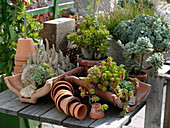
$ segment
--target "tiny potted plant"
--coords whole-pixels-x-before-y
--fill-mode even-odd
[[[151,56],[150,56],[149,60],[145,61],[149,64],[149,67],[143,67],[145,66],[143,60],[144,62],[144,55],[147,54],[152,53],[154,49],[153,50],[153,45],[151,43],[149,38],[145,37],[139,37],[136,43],[132,42],[127,43],[124,48],[123,53],[124,57],[125,57],[127,62],[126,63],[126,67],[128,72],[131,78],[132,77],[136,77],[140,80],[144,82],[147,78],[147,76],[146,72],[143,71],[149,69],[152,67],[153,67],[155,72],[157,72],[160,67],[163,66],[164,60],[163,56],[160,52],[159,54],[156,53]],[[152,61],[155,60],[157,61]]]
[[[94,18],[89,16],[87,16],[86,18],[85,16],[85,21],[81,23],[80,24],[80,28],[75,32],[67,36],[68,40],[73,42],[73,44],[75,44],[80,47],[83,55],[83,59],[90,60],[99,60],[106,59],[108,51],[107,50],[110,44],[107,40],[110,37],[109,32],[104,25],[96,23]]]

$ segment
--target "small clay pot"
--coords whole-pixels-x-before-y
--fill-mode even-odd
[[[58,91],[53,97],[55,97],[57,95],[58,96],[62,94],[68,94],[73,95],[72,92],[71,92],[68,90],[62,89]]]
[[[80,103],[80,101],[77,97],[71,96],[70,97],[64,98],[62,99],[59,105],[62,110],[63,110],[65,114],[70,115],[69,109],[70,105],[70,104],[73,100],[74,102],[79,101]]]
[[[21,38],[17,40],[19,41],[18,42],[15,56],[15,60],[19,60],[24,61],[22,60],[27,60],[29,55],[32,54],[36,53],[35,46],[34,48],[34,43],[32,38],[28,38],[24,39],[25,38]]]
[[[57,82],[53,84],[52,88],[56,88],[56,86],[59,86],[61,84],[66,84],[70,87],[72,91],[70,91],[74,93],[74,88],[73,87],[69,82],[65,81],[57,81]]]
[[[87,112],[87,106],[83,104],[80,104],[76,106],[74,110],[74,114],[75,118],[82,120],[80,119],[82,119],[86,116]]]
[[[54,89],[54,86],[51,91],[52,91],[51,95],[52,99],[58,91],[59,90],[63,90],[61,89],[66,90],[67,90],[71,92],[73,95],[73,92],[71,91],[73,91],[71,87],[66,84],[61,84],[57,86],[56,85]]]
[[[70,115],[74,117],[74,110],[77,105],[81,103],[79,102],[73,102],[75,103],[71,103],[69,109]]]
[[[15,65],[22,66],[27,64],[27,61],[19,61],[15,60],[14,63]]]
[[[92,105],[90,113],[90,118],[95,119],[99,119],[104,117],[105,116],[104,112],[100,109],[97,109],[102,105],[99,103],[96,103],[92,104]]]
[[[62,99],[65,98],[72,96],[72,95],[68,93],[63,93],[65,94],[62,94],[55,99],[57,100],[54,99],[55,104],[57,108],[60,112],[64,112],[63,111],[60,106],[61,105],[59,105]]]
[[[134,78],[138,78],[141,82],[145,82],[147,79],[147,73],[143,71],[140,72],[144,75],[129,75],[129,77]]]
[[[22,70],[22,66],[15,66],[14,68],[14,72],[21,72]]]

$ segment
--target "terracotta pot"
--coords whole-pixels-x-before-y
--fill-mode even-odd
[[[65,81],[58,81],[54,83],[52,87],[53,88],[55,88],[61,84],[66,84],[67,85],[71,88],[71,92],[74,93],[74,88],[73,87],[69,82]]]
[[[103,61],[105,60],[87,60],[79,58],[78,57],[77,62],[81,65],[79,66],[88,67],[89,68],[95,66],[93,65],[98,65],[99,64]]]
[[[22,66],[27,64],[27,61],[19,61],[15,60],[14,63],[15,65]]]
[[[143,75],[129,75],[129,77],[134,78],[138,78],[141,82],[145,82],[147,79],[147,73],[143,71],[141,71]]]
[[[22,66],[15,66],[14,68],[14,72],[18,72],[21,73],[22,71]]]
[[[18,39],[18,42],[15,56],[15,60],[22,60],[20,61],[27,60],[29,55],[29,54],[33,54],[37,52],[36,51],[34,45],[33,39],[31,38],[23,39],[25,38],[22,38]]]
[[[68,90],[60,89],[62,90],[60,90],[54,95],[53,96],[52,100],[53,98],[53,101],[55,96],[60,96],[62,94],[68,94],[73,95],[72,92],[71,92]]]
[[[70,115],[74,117],[74,110],[77,105],[81,103],[79,102],[73,102],[75,103],[71,103],[69,109]]]
[[[64,112],[63,111],[60,106],[60,103],[63,98],[66,98],[72,96],[72,94],[68,93],[64,93],[62,94],[56,98],[56,101],[54,97],[54,100],[55,104],[57,108],[60,112]]]
[[[70,115],[69,109],[70,105],[70,104],[73,100],[74,102],[79,101],[80,103],[80,101],[77,97],[71,96],[70,97],[64,98],[62,99],[59,105],[62,110],[63,110],[65,114]]]
[[[59,90],[64,89],[62,90],[67,90],[71,92],[73,95],[73,91],[71,87],[66,84],[61,84],[57,86],[54,87],[56,88],[52,88],[51,93],[50,93],[52,98],[53,100],[53,98],[58,91]]]
[[[89,114],[90,118],[95,119],[100,119],[104,117],[105,116],[104,111],[100,110],[102,109],[97,109],[102,105],[99,103],[95,103],[93,104],[92,105],[90,113],[90,116]]]
[[[44,96],[50,92],[52,84],[52,81],[50,79],[46,81],[45,85],[40,88],[39,87],[31,97],[30,99],[24,98],[20,95],[20,90],[24,88],[24,86],[21,80],[21,74],[17,74],[17,75],[5,77],[4,79],[9,89],[13,92],[19,96],[21,102],[26,102],[35,104],[40,97]]]
[[[141,82],[139,82],[140,88],[136,91],[135,98],[136,96],[136,101],[135,105],[130,107],[129,110],[129,112],[134,110],[143,100],[145,100],[149,93],[151,89],[151,85]],[[95,93],[102,98],[106,100],[112,102],[110,103],[114,103],[114,105],[120,107],[118,108],[123,108],[124,105],[127,105],[126,101],[125,103],[120,100],[114,93],[106,91],[107,92],[103,92],[100,90],[95,90]],[[74,85],[78,85],[83,87],[87,89],[86,83],[82,81],[82,80],[77,77],[73,76],[65,76],[65,80],[69,82]]]
[[[82,119],[86,116],[87,112],[87,106],[83,104],[80,104],[76,106],[74,110],[74,114],[75,118],[82,120],[80,119]]]

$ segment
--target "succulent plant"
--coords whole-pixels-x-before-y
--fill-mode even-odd
[[[42,64],[44,63],[49,64],[52,69],[56,71],[58,75],[59,75],[72,69],[76,67],[70,62],[69,56],[68,58],[67,54],[65,58],[61,50],[60,49],[58,54],[56,51],[54,45],[53,46],[50,50],[49,48],[49,44],[47,40],[46,41],[46,50],[44,45],[43,44],[42,50],[38,50],[38,48],[36,48],[37,50],[36,49],[36,54],[33,54],[29,55],[27,63],[28,63],[28,65],[38,64]]]
[[[102,59],[106,57],[108,52],[107,49],[110,45],[110,43],[106,41],[109,37],[109,32],[104,25],[101,24],[97,24],[94,19],[95,18],[90,17],[86,17],[86,21],[85,21],[80,24],[80,28],[75,32],[67,36],[68,40],[73,42],[73,43],[82,48],[82,53],[84,58],[87,59]]]
[[[54,76],[57,76],[57,72],[56,74],[55,70],[52,69],[49,64],[44,63],[44,64],[33,65],[29,65],[25,66],[25,68],[23,70],[21,77],[21,79],[24,84],[24,86],[27,86],[31,84],[36,86],[37,88],[43,86],[45,84],[46,80]]]
[[[114,61],[113,63],[113,58],[109,57],[108,57],[106,61],[102,61],[100,65],[92,67],[89,70],[88,68],[88,73],[87,77],[83,77],[82,80],[87,84],[85,85],[89,88],[87,90],[81,87],[80,86],[81,96],[92,95],[92,96],[91,100],[94,102],[98,102],[99,100],[99,98],[97,96],[93,97],[94,94],[95,96],[95,89],[100,90],[104,92],[106,91],[110,91],[114,93],[119,97],[122,102],[128,102],[135,94],[135,89],[136,91],[139,87],[139,85],[138,84],[135,85],[131,82],[125,79],[126,74],[126,70],[124,69],[124,65],[122,65],[118,66]],[[137,81],[135,82],[137,83]]]
[[[157,72],[158,68],[160,68],[162,65],[164,61],[162,58],[164,56],[157,56],[157,63],[151,64],[153,63],[148,63],[150,67],[144,67],[144,55],[147,54],[152,53],[154,49],[152,44],[151,43],[149,38],[147,37],[139,37],[136,42],[130,42],[126,44],[125,45],[123,52],[124,57],[125,57],[127,62],[126,63],[126,69],[127,69],[129,73],[138,74],[140,74],[142,69],[143,70],[148,69],[152,67],[156,70],[154,71]]]
[[[147,58],[146,63],[150,65],[152,68],[153,66],[154,71],[157,72],[158,72],[158,69],[162,67],[164,63],[164,59],[165,60],[162,54],[160,53],[154,53],[153,55]]]
[[[169,48],[170,42],[170,25],[167,23],[156,17],[142,14],[141,15],[137,15],[134,19],[130,20],[126,20],[118,24],[114,32],[116,38],[122,41],[123,45],[124,44],[131,42],[134,42],[135,44],[139,37],[145,37],[149,38],[151,43],[153,46],[155,52],[160,51],[170,52],[170,46]]]

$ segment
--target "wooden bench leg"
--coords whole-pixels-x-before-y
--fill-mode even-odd
[[[165,113],[164,118],[164,123],[163,128],[170,128],[170,80],[167,80],[166,94],[165,106],[165,110],[164,115]]]
[[[148,83],[152,85],[151,91],[147,99],[146,104],[145,118],[145,122],[144,127],[147,128],[160,128],[161,122],[161,117],[162,105],[163,89],[164,83],[164,79],[165,78],[154,75],[149,75],[148,78]]]

